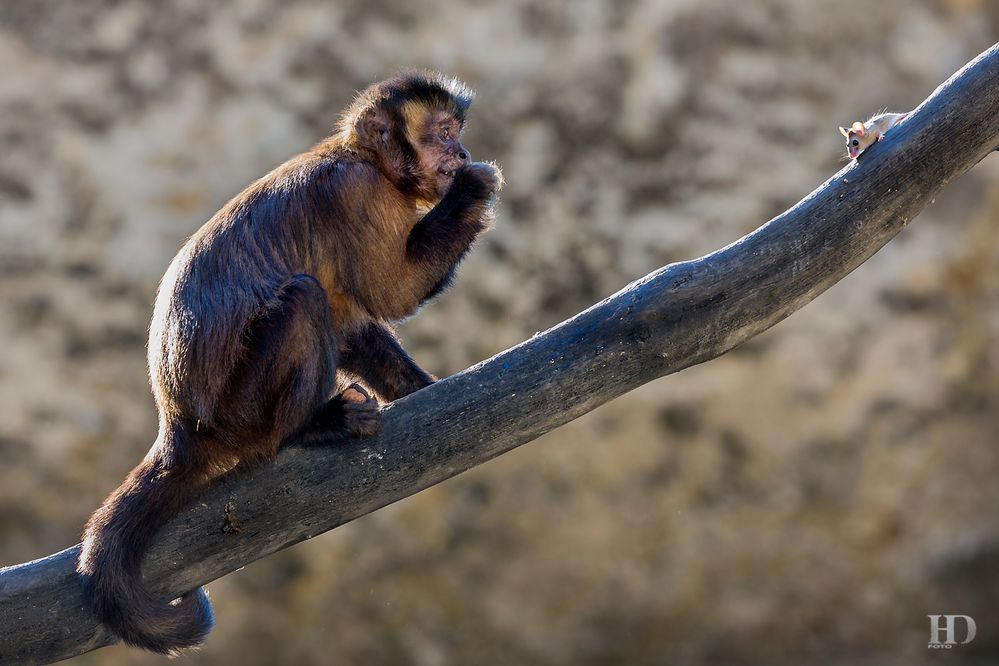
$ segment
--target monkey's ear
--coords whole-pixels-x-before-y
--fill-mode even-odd
[[[861,137],[865,135],[866,131],[864,125],[859,121],[857,121],[852,124],[852,128],[855,134]]]
[[[381,113],[373,112],[365,115],[361,122],[359,128],[370,145],[383,144],[387,142],[390,132],[390,124],[387,118]]]
[[[849,137],[849,130],[841,126],[839,128],[839,132],[845,137]]]

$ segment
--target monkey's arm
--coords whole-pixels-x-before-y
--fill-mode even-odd
[[[342,369],[358,376],[386,402],[390,402],[431,384],[436,380],[426,372],[407,354],[392,331],[383,324],[373,322],[351,337],[341,354],[339,362]]]
[[[463,257],[477,236],[491,226],[495,201],[495,196],[502,184],[502,177],[497,167],[484,163],[473,163],[459,169],[449,190],[439,203],[414,226],[407,240],[406,261],[425,285],[425,298],[429,298],[446,285],[456,265]]]

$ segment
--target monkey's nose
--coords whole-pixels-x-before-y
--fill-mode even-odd
[[[457,156],[460,160],[465,161],[468,159],[468,153],[464,150],[463,150],[459,152]]]

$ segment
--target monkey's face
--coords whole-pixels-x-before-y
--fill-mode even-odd
[[[424,118],[424,122],[419,124],[413,143],[419,158],[421,170],[426,183],[435,185],[437,199],[444,196],[452,183],[457,169],[470,161],[470,155],[460,142],[461,125],[457,118],[449,114],[441,113],[430,113]]]

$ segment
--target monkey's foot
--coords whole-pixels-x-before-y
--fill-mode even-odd
[[[380,415],[378,401],[371,397],[359,384],[353,384],[334,397],[315,414],[311,426],[306,430],[309,434],[326,438],[331,432],[341,436],[371,436],[379,430]]]
[[[343,422],[342,427],[345,432],[354,436],[372,436],[379,430],[380,419],[379,405],[377,400],[369,395],[361,386],[355,383],[351,385],[337,396],[342,402]]]

